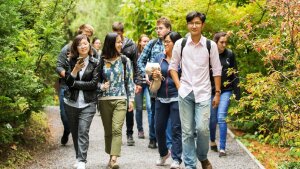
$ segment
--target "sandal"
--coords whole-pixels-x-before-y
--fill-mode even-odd
[[[111,168],[112,169],[119,169],[119,166],[117,162],[115,161],[117,160],[111,160],[109,164]]]

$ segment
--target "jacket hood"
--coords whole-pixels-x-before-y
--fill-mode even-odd
[[[123,47],[121,48],[125,48],[131,46],[135,44],[132,40],[127,38],[126,36],[124,39]]]

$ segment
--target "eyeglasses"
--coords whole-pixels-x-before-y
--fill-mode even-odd
[[[88,46],[90,44],[86,43],[88,44],[80,44],[76,47],[79,48],[83,48]]]
[[[187,24],[190,26],[194,26],[198,27],[202,25],[202,23],[200,22],[188,22]]]
[[[173,41],[166,40],[165,39],[164,44],[168,44],[172,42]]]

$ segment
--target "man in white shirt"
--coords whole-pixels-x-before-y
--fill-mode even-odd
[[[210,40],[211,46],[210,52],[208,50],[206,41],[207,39],[201,34],[206,17],[205,15],[199,12],[194,11],[189,13],[186,16],[187,25],[190,35],[187,39],[186,44],[181,53],[181,45],[182,39],[177,41],[174,45],[171,62],[169,68],[170,73],[174,81],[179,93],[179,107],[182,129],[183,151],[183,159],[186,169],[196,169],[197,161],[197,157],[201,164],[203,169],[211,169],[212,166],[207,158],[207,154],[209,149],[209,123],[211,99],[210,65],[211,65],[216,88],[216,94],[211,105],[214,107],[218,106],[220,98],[221,74],[222,68],[220,63],[218,51],[216,43]],[[178,66],[181,62],[182,73],[179,81],[178,70]],[[198,134],[195,146],[194,133]]]

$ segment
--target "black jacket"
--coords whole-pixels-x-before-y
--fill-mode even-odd
[[[221,85],[221,89],[222,93],[224,91],[232,90],[238,100],[240,97],[240,89],[238,86],[239,80],[237,72],[237,64],[236,62],[234,53],[230,50],[229,49],[225,49],[223,53],[219,54],[219,57],[222,67]],[[227,74],[229,68],[233,68],[236,72],[237,73],[230,74],[228,77],[228,72]],[[212,81],[212,91],[213,95],[215,91],[215,85],[213,79]]]
[[[96,102],[97,98],[97,91],[96,93],[97,87],[97,83],[98,83],[100,79],[100,75],[99,71],[98,61],[92,57],[89,57],[89,62],[86,68],[81,80],[79,80],[79,73],[78,73],[76,78],[72,77],[71,73],[77,61],[75,58],[72,58],[69,63],[68,69],[66,73],[66,83],[68,87],[68,89],[65,94],[65,98],[72,101],[77,101],[79,93],[79,90],[82,90],[84,95],[84,99],[86,103]]]
[[[61,72],[63,71],[67,71],[68,67],[67,69],[68,63],[68,55],[70,54],[70,50],[72,43],[68,43],[70,44],[65,45],[62,49],[59,55],[58,56],[56,64],[56,72],[60,75]],[[98,54],[95,48],[92,48],[93,52],[93,57],[95,58],[99,58]],[[60,77],[60,80],[59,78],[60,85],[65,85],[65,78]]]
[[[137,60],[138,52],[136,44],[130,39],[129,39],[126,37],[125,36],[121,52],[123,54],[131,60],[132,65],[134,69],[133,70],[133,78],[136,79],[137,65]]]

